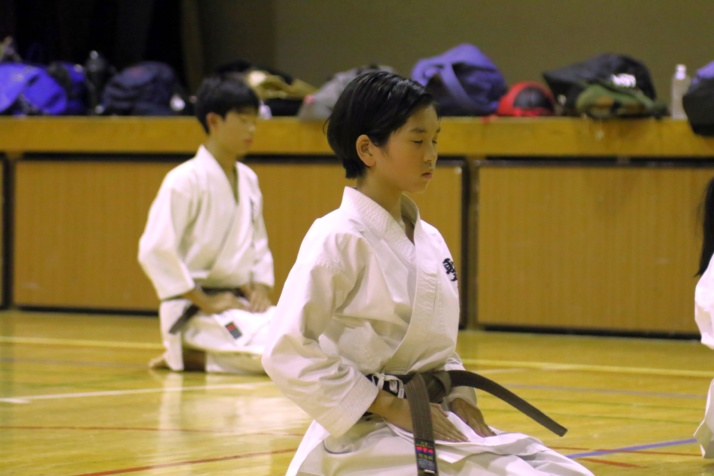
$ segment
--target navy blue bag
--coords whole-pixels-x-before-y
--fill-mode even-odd
[[[111,78],[103,91],[104,114],[150,116],[170,116],[180,114],[186,107],[186,101],[183,97],[183,89],[173,69],[168,64],[154,61],[145,61],[126,68]]]
[[[0,63],[0,114],[13,115],[58,115],[65,114],[67,109],[67,94],[63,87],[42,68],[20,63]]]
[[[412,72],[412,78],[424,86],[432,93],[438,104],[440,113],[445,116],[484,116],[493,114],[497,110],[500,99],[507,91],[507,84],[502,74],[492,61],[475,46],[470,44],[461,44],[437,56],[418,60]]]

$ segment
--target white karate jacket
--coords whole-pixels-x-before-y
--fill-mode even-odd
[[[435,228],[420,220],[416,205],[404,196],[404,209],[415,221],[414,244],[410,242],[394,219],[378,204],[352,188],[346,188],[340,208],[315,222],[304,238],[297,260],[288,277],[274,315],[263,359],[264,369],[286,395],[317,421],[309,430],[293,463],[291,474],[312,449],[329,434],[336,436],[344,435],[363,415],[376,397],[379,389],[364,376],[373,373],[399,374],[436,369],[464,369],[455,349],[458,331],[459,307],[457,277],[449,251],[441,235]],[[454,389],[465,398],[475,401],[472,389]],[[410,280],[409,265],[416,268],[415,279]]]
[[[238,199],[237,204],[228,180],[218,163],[206,148],[201,145],[196,156],[173,169],[166,176],[150,209],[145,229],[139,243],[139,262],[154,286],[158,296],[162,300],[180,295],[194,288],[197,283],[205,287],[238,287],[252,282],[274,286],[273,263],[262,213],[263,201],[256,174],[242,163],[236,162],[238,181]]]
[[[700,278],[695,289],[695,321],[700,331],[702,343],[710,348],[714,349],[714,270],[713,259],[704,273]],[[714,380],[712,380],[708,393],[704,419],[696,430],[694,435],[699,442],[702,454],[706,458],[714,458]]]
[[[412,435],[378,418],[362,418],[377,395],[377,388],[364,374],[400,374],[437,369],[455,370],[464,368],[455,350],[458,332],[459,302],[456,270],[444,239],[435,228],[420,220],[417,207],[410,199],[403,198],[403,212],[415,225],[413,245],[397,223],[381,206],[354,189],[346,188],[340,208],[315,222],[304,239],[295,264],[289,275],[274,314],[262,361],[265,370],[284,394],[314,418],[287,472],[289,476],[297,474],[373,474],[412,475],[416,473]],[[549,468],[549,474],[593,476],[586,468],[546,447],[535,438],[519,433],[502,433],[492,437],[482,438],[451,412],[448,417],[470,440],[464,443],[436,442],[441,474],[518,475],[544,474],[539,468]],[[473,388],[456,387],[448,398],[463,397],[475,404]]]

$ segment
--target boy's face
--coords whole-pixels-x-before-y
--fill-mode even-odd
[[[241,157],[247,154],[252,144],[258,117],[257,111],[250,109],[239,111],[229,111],[224,119],[215,113],[208,121],[211,134],[219,146],[228,152],[236,156]]]

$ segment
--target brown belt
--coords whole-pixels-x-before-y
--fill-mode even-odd
[[[467,386],[483,390],[499,398],[509,404],[558,435],[562,436],[567,432],[566,428],[556,422],[532,405],[504,387],[489,379],[472,372],[457,370],[408,374],[404,376],[396,376],[405,384],[404,388],[407,399],[410,405],[418,475],[438,475],[435,446],[429,402],[440,403],[450,393],[452,387]]]
[[[173,334],[178,333],[187,323],[191,318],[199,312],[199,307],[194,304],[189,304],[184,310],[183,312],[170,328],[168,333]],[[244,293],[238,288],[202,288],[203,292],[210,295],[220,294],[218,293],[228,292],[232,293],[238,297],[244,297]],[[184,299],[179,297],[172,298],[169,300],[180,299]]]

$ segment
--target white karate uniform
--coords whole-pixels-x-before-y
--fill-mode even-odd
[[[235,288],[252,283],[261,283],[270,287],[274,286],[273,263],[262,213],[263,201],[257,177],[251,169],[240,162],[236,162],[238,200],[219,164],[205,147],[201,146],[194,157],[171,170],[166,176],[150,209],[146,226],[139,243],[139,261],[162,302],[159,312],[166,361],[172,370],[183,370],[182,345],[207,351],[206,370],[220,372],[262,372],[260,361],[268,324],[274,308],[264,313],[251,313],[237,309],[209,316],[200,312],[192,318],[180,333],[173,335],[167,331],[189,304],[188,300],[175,298],[193,289],[197,284],[207,288]],[[234,326],[240,331],[230,333]]]
[[[265,371],[287,396],[314,418],[288,470],[288,475],[356,474],[411,475],[417,473],[412,435],[388,424],[378,416],[363,417],[378,394],[378,388],[366,378],[366,374],[400,375],[416,371],[464,369],[455,349],[458,332],[459,308],[457,277],[449,251],[441,235],[435,228],[420,220],[416,204],[403,196],[403,214],[415,224],[413,244],[397,223],[381,206],[354,189],[346,188],[340,208],[315,222],[304,239],[296,262],[288,277],[274,315],[263,359]],[[577,463],[547,448],[536,439],[523,434],[507,433],[488,438],[480,437],[451,413],[451,419],[471,440],[467,443],[436,442],[440,474],[518,475],[543,474],[590,475],[589,471]],[[474,401],[474,390],[462,387],[454,389],[448,400],[458,395]]]
[[[708,267],[699,280],[695,289],[695,321],[701,333],[701,342],[710,348],[714,349],[714,272],[714,256]],[[694,435],[700,445],[703,457],[708,458],[714,458],[714,380],[712,380],[708,392],[704,419],[696,430]]]

